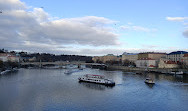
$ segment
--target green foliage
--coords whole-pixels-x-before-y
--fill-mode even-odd
[[[4,66],[3,61],[0,60],[0,68],[4,68],[2,67]]]

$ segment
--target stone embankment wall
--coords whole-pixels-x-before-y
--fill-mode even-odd
[[[112,70],[117,70],[132,71],[136,71],[134,72],[143,71],[147,71],[161,73],[170,73],[172,71],[182,71],[187,74],[188,74],[188,69],[170,69],[156,68],[146,68],[148,69],[144,68],[140,68],[132,67],[118,66],[108,66],[107,69]]]

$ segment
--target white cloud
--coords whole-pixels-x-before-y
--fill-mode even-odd
[[[187,24],[188,17],[166,17],[167,20],[172,21],[176,21],[183,22],[183,24],[185,27],[184,26],[184,31],[182,33],[183,36],[187,38],[188,38],[188,26],[187,28],[188,22]]]
[[[22,2],[18,0],[1,0],[0,5],[3,13],[0,14],[0,34],[1,32],[0,40],[1,42],[0,47],[4,48],[20,50],[20,49],[25,50],[40,50],[38,49],[49,51],[58,49],[62,49],[67,45],[90,46],[94,47],[99,46],[106,46],[117,45],[119,44],[118,35],[110,30],[112,29],[108,25],[115,23],[116,21],[111,20],[103,17],[89,16],[82,17],[76,18],[65,18],[53,20],[51,16],[41,8],[35,8],[31,11],[27,11],[27,6]]]
[[[181,21],[179,22],[183,21],[188,20],[188,17],[166,17],[167,20],[172,21]]]
[[[0,10],[4,11],[13,10],[19,10],[26,9],[26,5],[22,2],[18,0],[0,0]]]
[[[154,28],[148,28],[140,26],[130,25],[122,25],[124,26],[120,26],[120,30],[121,29],[125,31],[135,31],[148,32],[154,32],[158,30]]]

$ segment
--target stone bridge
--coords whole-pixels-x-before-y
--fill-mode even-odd
[[[46,65],[54,65],[63,66],[72,64],[75,65],[91,65],[95,63],[87,63],[80,61],[74,61],[70,62],[62,61],[57,61],[55,62],[22,62],[21,65],[33,65],[41,67],[41,66]]]

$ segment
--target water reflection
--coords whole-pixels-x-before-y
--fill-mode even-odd
[[[149,88],[153,88],[155,84],[149,84],[145,83]]]
[[[79,83],[85,87],[90,89],[101,90],[105,90],[107,88],[113,88],[113,86],[106,86],[101,84],[91,83],[79,81]]]

